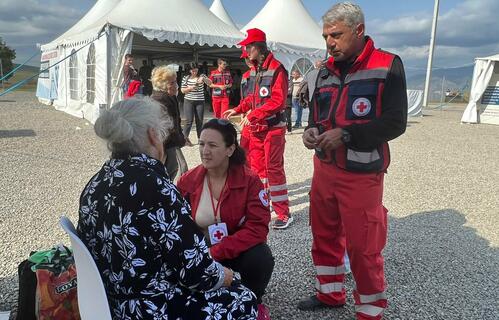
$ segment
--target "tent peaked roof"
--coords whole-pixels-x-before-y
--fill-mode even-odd
[[[121,0],[117,7],[108,15],[107,22],[115,26],[141,34],[150,40],[156,39],[163,41],[184,43],[215,46],[213,45],[233,47],[243,38],[243,34],[236,28],[225,23],[217,17],[199,0],[144,0],[140,1],[132,0]]]
[[[259,13],[242,29],[243,32],[252,28],[258,28],[262,30],[266,33],[268,41],[278,43],[306,48],[325,50],[325,44],[322,36],[322,31],[317,23],[310,15],[304,6],[301,0],[269,0]],[[288,47],[289,51],[294,51]]]
[[[118,5],[121,0],[98,0],[90,10],[74,25],[68,30],[50,43],[45,46],[50,47],[54,47],[73,37],[78,36],[82,32],[87,30],[97,22],[107,15],[110,11]]]
[[[477,60],[484,60],[499,61],[499,54],[496,54],[491,56],[485,57],[479,57],[475,59]]]
[[[222,2],[222,0],[214,0],[209,10],[219,18],[227,24],[232,26],[236,28],[236,25],[230,16],[227,12]]]

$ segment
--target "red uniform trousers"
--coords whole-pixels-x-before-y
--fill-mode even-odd
[[[246,162],[247,167],[251,168],[251,159],[249,150],[250,144],[250,139],[251,133],[248,125],[244,125],[241,131],[240,141],[239,143],[241,147],[246,153]]]
[[[344,262],[345,244],[350,260],[352,273],[355,281],[354,296],[357,319],[382,319],[383,312],[387,305],[387,301],[385,292],[384,261],[381,253],[386,243],[387,233],[387,212],[382,203],[384,173],[376,173],[360,174],[348,172],[338,168],[334,164],[324,163],[314,156],[314,171],[310,195],[310,218],[313,237],[312,255],[317,274],[316,285],[318,299],[326,304],[335,305],[345,303],[344,275],[345,269]]]
[[[222,118],[222,114],[227,110],[229,109],[229,97],[212,97],[212,106],[215,118]]]
[[[273,208],[279,217],[289,216],[289,206],[288,193],[284,168],[285,133],[287,127],[273,127],[266,131],[256,132],[251,132],[250,139],[250,147],[251,167],[254,172],[258,174],[264,185],[268,191]]]

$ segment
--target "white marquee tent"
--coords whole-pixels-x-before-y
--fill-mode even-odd
[[[239,49],[235,48],[235,44],[242,40],[244,36],[237,28],[226,24],[209,11],[200,0],[143,0],[139,2],[132,0],[99,0],[94,6],[76,25],[52,42],[42,46],[42,68],[52,66],[64,58],[70,56],[58,66],[39,76],[37,95],[42,102],[52,102],[56,108],[73,115],[86,118],[91,122],[95,121],[99,113],[99,108],[108,106],[120,99],[120,86],[122,79],[122,62],[125,54],[131,52],[135,55],[157,59],[168,59],[172,62],[215,58],[221,56],[232,56],[237,59],[239,55]]]
[[[492,56],[475,59],[475,65],[469,102],[460,121],[470,123],[486,123],[499,125],[499,62],[499,54],[497,54]]]
[[[214,1],[209,10],[219,18],[227,24],[236,28],[237,28],[236,24],[235,23],[227,12],[222,2],[222,0],[214,0]]]
[[[309,14],[303,4],[301,0],[269,0],[257,15],[245,26],[240,30],[244,32],[249,29],[254,28],[258,28],[262,30],[266,33],[269,47],[283,64],[289,71],[296,64],[303,74],[311,68],[314,61],[318,59],[324,59],[326,55],[325,43],[322,37],[322,31],[319,26]]]

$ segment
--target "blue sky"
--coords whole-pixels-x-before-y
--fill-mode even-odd
[[[437,48],[435,54],[435,66],[448,67],[472,64],[474,57],[491,55],[499,52],[499,19],[495,16],[499,9],[499,0],[440,0],[439,31],[437,35]],[[387,50],[393,51],[401,56],[407,67],[425,69],[429,42],[434,0],[405,1],[401,0],[358,0],[357,3],[364,9],[368,34],[372,35],[377,46]],[[94,4],[96,0],[0,0],[0,36],[17,51],[18,56],[15,62],[21,62],[36,51],[36,43],[46,43],[55,38],[81,18]],[[237,24],[244,25],[251,20],[265,4],[267,0],[223,0],[227,10]],[[320,0],[303,0],[304,5],[315,20],[319,21],[322,15],[336,1]],[[202,0],[207,6],[211,6],[212,0]]]

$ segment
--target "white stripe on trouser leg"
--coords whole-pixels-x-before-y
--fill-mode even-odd
[[[286,190],[288,189],[287,184],[284,184],[280,185],[271,185],[269,188],[270,191],[273,192]]]
[[[271,194],[271,199],[273,202],[277,202],[286,201],[288,200],[288,195],[286,194],[287,195],[273,196]]]
[[[316,266],[316,269],[317,275],[341,275],[345,273],[346,271],[346,269],[344,265],[341,265],[336,267],[324,266]]]
[[[343,283],[341,282],[337,282],[321,284],[320,283],[316,278],[316,282],[315,286],[318,291],[324,294],[326,294],[334,292],[342,292],[343,288]]]
[[[356,305],[355,307],[355,311],[359,313],[361,313],[374,317],[379,315],[383,313],[384,309],[384,308],[372,305],[365,304],[367,305]]]
[[[380,293],[369,295],[363,295],[359,294],[360,303],[364,304],[371,303],[375,302],[379,300],[386,300],[387,298],[385,291]]]

